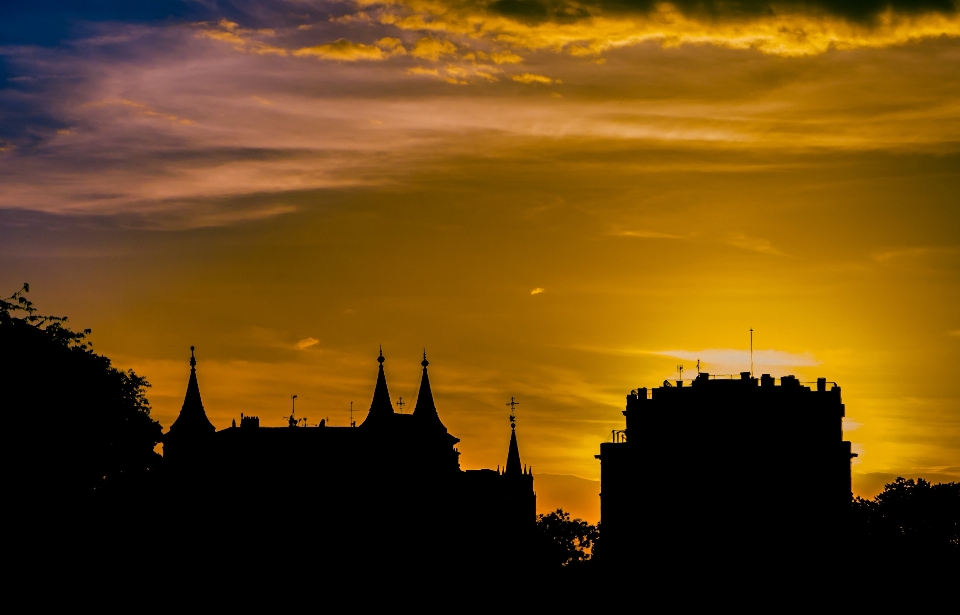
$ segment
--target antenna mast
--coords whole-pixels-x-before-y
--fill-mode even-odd
[[[750,332],[750,374],[752,378],[754,374],[753,348],[753,330],[751,327]]]
[[[684,367],[683,365],[678,365],[677,368],[679,374],[680,380],[681,384],[682,382],[682,374]]]
[[[355,422],[353,418],[353,403],[351,400],[350,405],[350,424],[351,428],[356,426]]]

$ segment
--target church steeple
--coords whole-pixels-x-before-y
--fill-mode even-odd
[[[196,360],[194,354],[195,347],[191,345],[190,375],[184,401],[179,415],[170,428],[170,433],[180,436],[208,435],[217,431],[207,417],[201,399],[196,372]]]
[[[512,430],[505,472],[506,475],[519,475],[523,474],[515,428]]]
[[[444,432],[448,431],[440,419],[435,405],[429,380],[427,368],[429,364],[424,349],[423,359],[421,363],[423,368],[420,387],[415,408],[413,414],[422,424],[429,429],[441,430]]]
[[[379,366],[378,376],[375,388],[373,399],[367,416],[361,426],[377,425],[395,412],[394,411],[387,386],[383,365],[385,359],[382,353],[382,345],[377,359]]]

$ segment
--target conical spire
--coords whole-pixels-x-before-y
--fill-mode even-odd
[[[179,416],[171,426],[170,433],[189,435],[204,435],[216,432],[215,428],[206,416],[200,394],[196,371],[196,360],[194,354],[195,347],[191,346],[191,357],[190,361],[191,371],[183,404]]]
[[[504,473],[507,475],[519,475],[523,474],[515,428],[515,424],[512,429],[506,466]]]
[[[429,380],[427,368],[429,364],[424,349],[423,359],[421,363],[423,367],[421,381],[416,404],[413,414],[423,425],[430,429],[438,429],[447,432],[446,428],[440,419],[435,405]]]
[[[387,385],[383,365],[385,359],[382,353],[382,345],[377,359],[379,366],[379,370],[373,398],[368,414],[361,426],[379,423],[394,412]]]

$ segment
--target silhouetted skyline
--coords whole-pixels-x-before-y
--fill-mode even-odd
[[[542,436],[522,448],[525,460],[557,480],[557,493],[599,478],[595,443],[617,428],[624,391],[691,374],[698,360],[712,374],[736,374],[749,368],[749,330],[755,330],[755,372],[812,381],[824,373],[844,385],[844,431],[854,440],[853,491],[871,498],[897,477],[960,480],[960,318],[956,307],[960,289],[960,79],[960,13],[952,0],[619,3],[613,2],[358,2],[235,1],[77,2],[0,2],[0,286],[8,297],[27,279],[40,306],[94,330],[90,340],[120,368],[149,376],[152,417],[168,428],[176,419],[183,399],[182,354],[192,345],[202,350],[207,420],[222,430],[242,413],[259,416],[262,426],[285,426],[294,393],[299,417],[346,426],[351,402],[364,406],[370,349],[390,349],[392,401],[413,412],[425,345],[445,386],[434,395],[447,427],[461,439],[465,466],[478,467],[506,456],[504,396],[521,398],[521,426]]]

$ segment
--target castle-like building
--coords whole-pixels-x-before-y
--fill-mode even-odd
[[[655,388],[634,390],[626,397],[626,427],[600,445],[602,537],[597,556],[610,562],[631,562],[642,556],[664,562],[729,560],[731,555],[787,553],[803,550],[826,554],[840,543],[851,499],[851,442],[843,440],[842,422],[845,412],[840,387],[821,377],[812,389],[791,375],[777,380],[766,373],[758,379],[745,371],[737,378],[715,378],[702,372],[691,382],[678,381]]]
[[[459,462],[458,439],[447,431],[435,406],[424,353],[419,393],[412,414],[395,413],[388,389],[382,352],[377,359],[379,367],[370,408],[360,426],[299,426],[292,416],[288,427],[261,427],[257,417],[240,415],[240,423],[219,431],[208,421],[201,398],[195,360],[191,347],[190,374],[182,410],[162,441],[169,497],[194,508],[201,507],[212,521],[242,535],[251,520],[273,519],[279,525],[312,528],[312,532],[321,532],[342,551],[377,553],[379,558],[410,557],[408,541],[415,541],[416,558],[438,559],[449,545],[456,545],[462,561],[481,561],[492,544],[507,544],[522,554],[536,523],[536,502],[532,471],[522,466],[514,423],[511,431],[508,455],[504,469],[461,470]],[[196,530],[190,523],[185,531]]]

